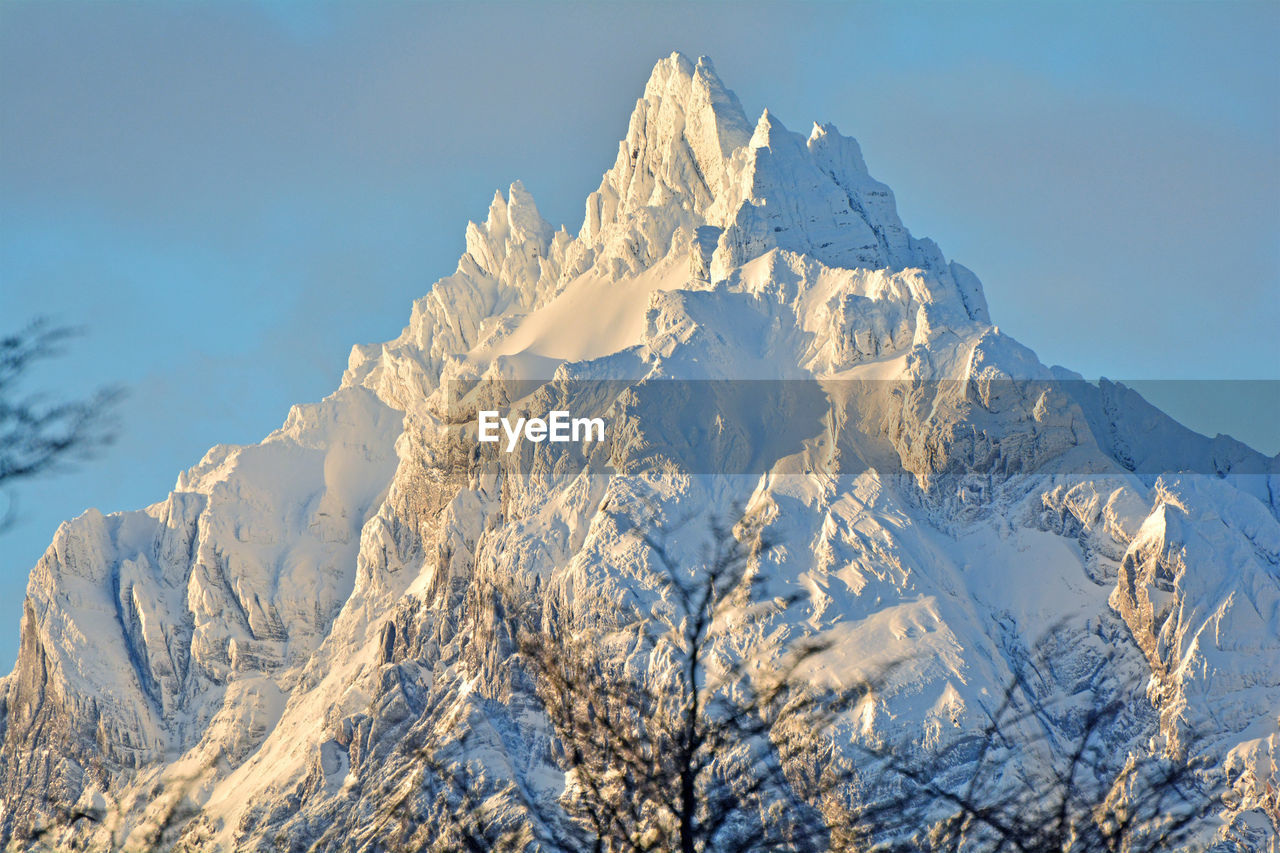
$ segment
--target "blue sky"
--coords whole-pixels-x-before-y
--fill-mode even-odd
[[[995,321],[1042,356],[1093,377],[1280,379],[1280,65],[1274,58],[1280,11],[1277,3],[573,4],[7,3],[0,5],[0,332],[43,314],[88,329],[67,356],[33,379],[71,397],[108,383],[126,386],[119,443],[90,464],[13,490],[21,522],[0,537],[0,665],[12,662],[25,577],[61,521],[93,505],[107,512],[151,504],[214,442],[254,442],[280,424],[291,403],[319,399],[336,386],[351,344],[393,338],[407,319],[410,302],[457,263],[466,219],[482,218],[494,189],[522,178],[547,218],[577,231],[584,199],[609,164],[652,63],[675,49],[709,56],[752,114],[767,106],[793,130],[827,120],[860,139],[871,172],[894,188],[905,223],[981,276]],[[1270,452],[1280,450],[1276,402],[1218,397],[1211,405],[1168,401],[1195,428],[1235,434]]]

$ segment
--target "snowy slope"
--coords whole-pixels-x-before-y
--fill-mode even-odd
[[[414,744],[426,733],[468,726],[479,733],[462,756],[535,796],[553,797],[561,784],[537,703],[506,665],[508,648],[483,591],[489,579],[533,579],[569,590],[583,620],[635,586],[636,568],[653,558],[626,531],[630,508],[643,502],[668,519],[721,515],[738,505],[767,525],[773,584],[811,593],[807,604],[777,616],[783,635],[822,633],[835,642],[814,676],[847,683],[887,660],[905,661],[860,719],[858,736],[912,731],[931,744],[975,726],[1048,624],[1063,623],[1071,638],[1045,694],[1078,695],[1084,675],[1108,654],[1132,693],[1133,717],[1154,719],[1170,741],[1194,727],[1223,763],[1244,770],[1229,830],[1248,847],[1275,836],[1263,813],[1276,804],[1280,684],[1280,467],[1240,443],[1189,432],[1123,388],[1050,368],[992,324],[978,278],[902,226],[891,191],[869,175],[856,142],[825,124],[794,134],[767,111],[753,124],[710,65],[675,54],[657,64],[577,235],[552,230],[520,183],[496,195],[483,222],[469,224],[459,267],[414,304],[408,325],[395,341],[354,348],[339,390],[319,404],[295,408],[284,427],[255,447],[215,447],[155,506],[105,517],[93,510],[63,525],[30,578],[18,665],[0,685],[0,835],[13,843],[69,803],[106,808],[118,838],[146,839],[150,821],[184,798],[183,838],[196,849],[268,849],[282,833],[301,847],[356,848],[378,837],[378,813],[415,784]],[[580,460],[549,444],[514,454],[472,452],[451,389],[480,378],[525,397],[587,392],[638,439],[590,448]],[[683,409],[652,389],[661,381],[785,380],[827,389],[812,426],[769,442],[740,399],[686,400]],[[690,467],[710,411],[725,413],[727,458],[748,460],[734,472]],[[54,837],[102,844],[109,829],[83,821]],[[675,552],[695,554],[702,535],[692,524],[671,535]],[[1116,733],[1116,750],[1151,749]]]

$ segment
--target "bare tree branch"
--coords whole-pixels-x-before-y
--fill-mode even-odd
[[[86,459],[113,441],[115,432],[110,412],[123,393],[117,388],[105,388],[84,400],[67,402],[42,394],[23,394],[19,387],[37,362],[64,355],[67,342],[79,332],[69,327],[51,325],[47,320],[37,319],[23,329],[0,339],[0,488],[56,470],[58,466],[72,459]],[[8,506],[0,516],[0,531],[12,521],[15,514],[13,497],[8,493]]]

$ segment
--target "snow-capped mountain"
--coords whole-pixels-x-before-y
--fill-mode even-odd
[[[93,509],[62,526],[30,577],[17,668],[0,685],[0,837],[19,848],[41,826],[55,845],[145,844],[162,816],[192,849],[349,849],[374,844],[388,800],[413,792],[415,735],[468,725],[470,756],[493,778],[551,798],[561,783],[537,700],[513,677],[481,585],[493,579],[530,578],[580,594],[582,617],[631,584],[648,555],[625,531],[629,511],[640,503],[667,519],[724,516],[735,505],[759,520],[777,546],[768,556],[773,583],[809,592],[807,602],[776,617],[784,634],[820,633],[833,643],[817,675],[847,684],[881,661],[902,661],[861,719],[863,734],[914,732],[927,743],[976,727],[1047,625],[1061,624],[1070,640],[1042,689],[1070,696],[1107,655],[1134,708],[1173,742],[1191,730],[1233,776],[1238,794],[1213,832],[1253,850],[1275,845],[1280,718],[1280,465],[1230,438],[1197,436],[1122,387],[1046,366],[992,323],[978,278],[902,225],[890,190],[870,176],[857,143],[828,124],[795,134],[767,111],[753,123],[707,61],[675,54],[657,63],[577,234],[551,228],[519,182],[494,197],[484,221],[469,223],[459,267],[414,304],[406,329],[392,342],[354,348],[339,389],[319,403],[294,407],[284,425],[256,446],[216,446],[152,507],[105,517]],[[591,446],[527,445],[517,454],[473,441],[478,402],[459,399],[459,387],[478,387],[512,408],[566,395],[612,419],[611,439]],[[779,441],[742,425],[791,389],[822,387],[821,410]],[[713,427],[741,465],[692,464]],[[770,383],[747,408],[727,390],[746,380]],[[675,551],[694,554],[701,535],[689,524],[673,535]],[[1117,732],[1118,751],[1157,748]],[[100,821],[66,819],[74,808],[108,816]]]

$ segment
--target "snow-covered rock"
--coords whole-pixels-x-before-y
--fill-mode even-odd
[[[1193,727],[1242,781],[1232,815],[1258,845],[1269,831],[1257,816],[1275,805],[1280,668],[1280,476],[1276,462],[1228,438],[1208,439],[1182,427],[1123,387],[1050,368],[992,324],[978,278],[902,226],[889,188],[871,178],[856,142],[825,124],[795,135],[767,111],[753,124],[707,60],[673,55],[657,64],[577,235],[551,229],[519,182],[495,196],[483,223],[469,223],[459,267],[414,304],[408,326],[393,342],[354,348],[340,388],[319,404],[294,408],[284,427],[253,447],[215,447],[155,506],[105,517],[93,510],[62,526],[30,577],[17,668],[0,683],[0,836],[14,844],[76,802],[116,817],[54,828],[57,844],[144,838],[170,814],[191,848],[263,850],[285,836],[301,848],[346,849],[374,842],[388,802],[427,797],[413,752],[428,732],[473,731],[457,756],[539,798],[560,790],[549,730],[528,687],[508,666],[509,647],[485,590],[492,579],[562,587],[583,620],[635,587],[650,554],[626,529],[637,505],[670,520],[722,516],[738,505],[767,526],[771,584],[808,593],[807,603],[777,616],[781,636],[822,632],[833,644],[814,676],[847,683],[889,660],[904,661],[860,720],[859,737],[915,732],[926,746],[978,725],[1047,625],[1062,624],[1070,637],[1044,690],[1072,697],[1104,657],[1172,743]],[[612,418],[616,434],[599,446],[528,445],[512,455],[472,441],[479,398],[535,409],[559,398]],[[671,534],[675,553],[696,554],[701,534],[690,524]],[[1116,733],[1117,751],[1154,748]]]

